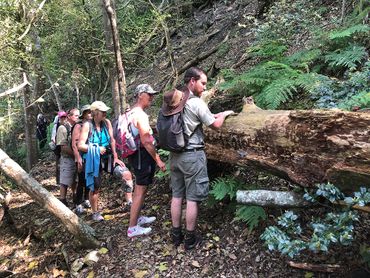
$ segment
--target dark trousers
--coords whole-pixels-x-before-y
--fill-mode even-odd
[[[86,172],[82,171],[78,173],[78,180],[75,197],[74,201],[75,205],[77,205],[82,204],[85,200],[89,200],[89,190],[86,186],[85,173]]]

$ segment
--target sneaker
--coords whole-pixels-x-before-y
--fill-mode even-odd
[[[129,227],[127,231],[127,236],[130,238],[137,237],[135,236],[147,235],[151,233],[152,229],[150,227],[146,228],[138,226],[133,226],[135,227]]]
[[[100,213],[99,212],[95,212],[94,214],[93,212],[92,219],[95,221],[103,221],[104,219]]]
[[[156,217],[152,216],[154,217],[150,217],[142,216],[138,218],[137,225],[140,226],[147,224],[149,224],[155,221],[156,219]]]
[[[89,200],[85,200],[83,203],[83,206],[86,208],[91,208],[91,205]]]
[[[81,204],[77,206],[75,210],[75,212],[77,215],[81,215],[84,211],[84,209],[82,205]]]

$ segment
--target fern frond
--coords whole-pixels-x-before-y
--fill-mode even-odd
[[[236,189],[239,185],[239,184],[236,180],[232,178],[225,177],[223,178],[217,178],[212,182],[211,183],[212,190],[210,192],[215,198],[216,200],[220,200],[224,199],[227,195],[229,196],[231,200],[235,198],[236,194]]]
[[[279,59],[285,55],[283,54],[287,51],[288,47],[284,44],[282,42],[269,40],[267,41],[263,41],[263,43],[251,47],[247,49],[247,54],[248,52],[251,57],[255,57],[265,59]]]
[[[333,31],[329,36],[330,39],[333,40],[351,37],[356,33],[363,33],[365,34],[369,32],[370,31],[370,27],[367,25],[361,24],[357,24],[359,25],[355,25],[343,30],[339,31]]]
[[[334,67],[343,67],[348,68],[352,70],[356,69],[357,65],[368,55],[365,47],[356,45],[352,45],[344,49],[338,50],[329,54],[325,55],[325,61],[329,63],[329,66]]]
[[[282,78],[273,81],[267,86],[263,89],[261,93],[256,96],[257,105],[262,105],[269,109],[275,109],[279,107],[279,105],[285,102],[290,99],[297,90],[297,85],[294,79]]]
[[[267,216],[264,209],[262,207],[256,206],[242,206],[237,209],[237,210],[235,214],[236,215],[235,220],[240,220],[245,222],[248,224],[248,228],[251,232],[255,227],[257,227],[260,221],[265,220],[266,220]]]
[[[310,49],[308,50],[304,50],[297,52],[290,56],[284,59],[283,62],[287,64],[293,68],[297,68],[304,69],[307,73],[309,70],[309,66],[312,64],[321,56],[322,52],[320,49]]]

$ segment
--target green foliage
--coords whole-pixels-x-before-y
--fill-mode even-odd
[[[348,46],[347,48],[343,49],[339,49],[326,55],[325,56],[325,62],[327,62],[330,67],[337,68],[347,68],[351,70],[355,70],[361,62],[362,61],[367,57],[367,52],[365,47],[356,45],[352,45],[354,46]]]
[[[347,210],[340,212],[330,212],[326,214],[324,218],[317,218],[312,220],[304,231],[311,230],[311,236],[303,235],[302,228],[297,222],[298,216],[291,211],[288,211],[283,215],[278,218],[278,223],[279,227],[273,226],[267,227],[261,237],[270,251],[276,250],[293,258],[298,255],[304,250],[329,252],[330,245],[335,244],[349,245],[353,241],[354,227],[354,222],[359,221],[359,217],[356,211]],[[320,184],[315,192],[304,194],[304,198],[309,201],[315,202],[320,198],[324,198],[333,203],[344,198],[344,194],[337,189],[333,184]],[[370,190],[361,187],[360,192],[356,192],[354,198],[345,198],[346,202],[351,205],[358,204],[364,205],[370,202]]]
[[[164,149],[159,149],[158,152],[163,162],[165,162],[166,166],[166,171],[164,172],[160,171],[162,170],[157,170],[156,174],[155,172],[155,177],[160,180],[165,180],[169,179],[170,173],[170,167],[169,162],[170,164],[169,158],[170,152],[168,151],[162,150]]]
[[[350,27],[343,30],[336,30],[332,32],[329,34],[329,38],[332,40],[336,40],[346,38],[350,38],[357,34],[365,34],[369,32],[370,31],[370,27],[368,25],[358,24],[360,25],[356,25],[350,26]]]
[[[229,178],[229,177],[225,178],[221,177],[222,178],[216,178],[212,183],[211,181],[211,186],[212,190],[210,192],[215,198],[217,200],[221,200],[227,197],[231,199],[231,200],[235,199],[237,189],[240,188],[240,183],[233,178]]]
[[[227,199],[232,202],[228,205],[234,209],[236,202],[235,203],[236,194],[237,190],[244,189],[246,186],[234,178],[229,176],[225,177],[217,178],[211,182],[211,188],[209,201],[209,205],[214,205],[216,201],[224,200]],[[238,221],[239,220],[247,223],[249,231],[251,231],[257,227],[259,223],[267,218],[266,214],[263,208],[258,206],[241,206],[236,206],[235,216],[234,220]]]
[[[240,220],[247,223],[249,231],[250,230],[251,231],[255,229],[261,221],[266,220],[267,216],[265,211],[262,207],[258,206],[239,206],[236,211],[235,214],[235,220]]]
[[[250,57],[254,57],[264,59],[270,59],[275,60],[284,57],[284,53],[287,51],[288,47],[281,41],[274,41],[266,40],[268,41],[264,41],[260,44],[258,44],[247,49],[247,53],[248,53]]]

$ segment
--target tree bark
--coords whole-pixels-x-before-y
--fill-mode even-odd
[[[338,186],[343,190],[351,190],[356,189],[360,186],[370,186],[370,113],[350,112],[335,110],[279,111],[263,110],[254,105],[252,99],[247,99],[242,112],[237,115],[226,120],[222,128],[217,131],[206,128],[206,151],[209,159],[240,165],[249,165],[261,168],[303,186],[311,186],[315,184],[329,181]]]
[[[120,111],[116,114],[115,110],[115,117],[119,116],[122,111],[125,111],[126,107],[126,83],[125,76],[121,54],[119,38],[119,34],[117,24],[117,20],[115,11],[112,5],[111,0],[102,0],[103,5],[108,16],[110,24],[113,43],[113,47],[115,56],[115,62],[117,70],[118,78],[119,95]]]
[[[115,63],[110,60],[109,66],[107,74],[107,78],[110,79],[111,83],[112,95],[112,103],[115,116],[120,115],[121,107],[120,94],[118,80],[118,75],[117,68],[115,65]],[[102,3],[103,22],[105,38],[107,50],[111,53],[114,53],[114,48],[113,44],[112,31],[109,20],[108,15],[106,11],[104,1]]]
[[[41,206],[45,208],[59,219],[66,227],[82,244],[84,246],[88,248],[94,248],[99,246],[99,242],[95,238],[95,232],[91,227],[86,224],[62,203],[39,184],[36,180],[31,177],[14,161],[2,150],[0,148],[0,169],[4,174],[10,178],[24,191]]]
[[[263,190],[238,190],[236,198],[237,202],[242,204],[249,205],[256,205],[266,207],[274,207],[289,208],[309,206],[313,203],[308,202],[303,199],[302,195],[292,192],[275,191]]]

